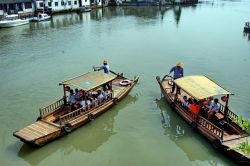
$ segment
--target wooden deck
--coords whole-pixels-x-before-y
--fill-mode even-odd
[[[30,142],[32,142],[40,138],[47,136],[60,130],[61,130],[60,128],[53,125],[39,120],[39,121],[36,122],[22,129],[15,133],[15,136],[25,139],[25,141]]]

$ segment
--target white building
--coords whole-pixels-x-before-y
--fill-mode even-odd
[[[39,10],[48,9],[53,11],[51,12],[57,12],[62,11],[73,10],[83,6],[88,7],[90,6],[90,0],[37,0],[36,3],[36,8]]]
[[[35,8],[34,4],[32,0],[0,0],[0,15],[4,15],[4,13],[13,14],[19,14],[30,13],[30,14],[34,12]]]

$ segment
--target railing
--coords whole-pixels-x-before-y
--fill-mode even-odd
[[[78,117],[82,115],[86,115],[87,114],[94,109],[111,100],[112,100],[112,93],[110,93],[102,99],[104,100],[102,101],[96,100],[90,104],[84,107],[82,107],[69,113],[59,117],[59,121],[61,126]]]
[[[87,105],[86,107],[82,107],[74,111],[59,117],[60,126],[64,125],[64,124],[73,119],[74,119],[80,115],[83,115],[88,113],[86,112],[85,112]]]
[[[204,118],[200,116],[199,115],[198,122],[198,123],[210,131],[217,136],[222,140],[223,140],[223,134],[224,134],[223,130],[219,128]]]
[[[64,104],[64,98],[63,98],[59,100],[54,103],[51,104],[43,108],[41,108],[39,109],[40,115],[41,118],[57,110],[63,106]]]
[[[232,120],[238,120],[239,116],[238,118],[238,115],[228,109],[227,110],[227,117],[228,117]],[[219,109],[225,116],[225,105],[224,107],[221,103],[220,105],[220,109]]]

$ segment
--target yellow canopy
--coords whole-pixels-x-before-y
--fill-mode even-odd
[[[76,87],[85,91],[88,91],[104,84],[113,80],[117,77],[116,75],[111,73],[107,74],[100,71],[92,71],[74,78],[73,78],[69,80],[64,81],[58,85],[72,85]]]
[[[191,96],[199,100],[204,99],[208,97],[219,95],[233,94],[220,86],[216,83],[205,76],[186,76],[175,80],[174,79],[174,83],[186,92]]]

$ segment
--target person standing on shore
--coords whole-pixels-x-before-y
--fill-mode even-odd
[[[180,78],[184,76],[184,70],[182,66],[184,65],[180,62],[179,62],[175,65],[177,66],[172,67],[169,73],[170,75],[173,71],[174,73],[173,78],[174,80]],[[173,85],[172,88],[171,93],[174,93],[175,89],[175,85],[176,86],[174,82],[173,81]],[[180,89],[181,88],[177,87],[177,93],[181,94],[180,93]]]

